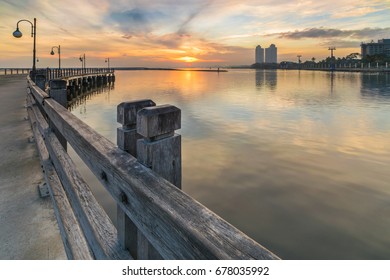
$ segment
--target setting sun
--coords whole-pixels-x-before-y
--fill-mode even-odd
[[[181,57],[176,60],[178,60],[183,61],[189,63],[195,62],[200,60],[198,59],[193,57],[185,56],[186,57]]]
[[[61,1],[34,0],[36,1],[0,1],[0,66],[5,67],[25,67],[31,64],[31,50],[33,42],[28,34],[30,26],[29,22],[22,22],[19,27],[24,36],[18,39],[12,36],[19,19],[33,20],[33,15],[37,16],[37,39],[36,54],[39,59],[38,68],[57,67],[57,57],[50,55],[51,46],[61,45],[61,67],[80,67],[80,54],[86,54],[87,66],[94,67],[106,67],[105,58],[110,57],[112,67],[182,67],[183,63],[195,67],[210,67],[210,65],[231,66],[252,65],[255,61],[254,50],[259,45],[264,48],[274,44],[278,49],[277,61],[297,61],[297,55],[301,55],[302,62],[309,61],[314,57],[317,61],[327,58],[330,54],[328,48],[332,46],[336,47],[335,56],[341,58],[361,51],[360,44],[387,38],[390,30],[389,0],[359,0],[359,8],[351,6],[351,0],[305,1],[298,0],[292,1],[279,0],[265,1],[260,5],[255,0],[239,1],[234,0],[150,1],[130,1],[106,0],[90,1],[68,0],[68,7],[56,8]]]

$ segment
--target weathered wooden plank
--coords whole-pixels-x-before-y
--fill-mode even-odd
[[[99,259],[131,259],[129,253],[120,247],[116,237],[117,233],[115,228],[105,212],[96,200],[89,188],[75,168],[73,162],[65,151],[56,137],[50,130],[47,123],[36,108],[35,113],[40,121],[40,131],[44,132],[46,145],[50,153],[50,156],[55,165],[56,169],[69,198],[73,209],[77,216],[93,252],[95,257]]]
[[[130,254],[121,248],[117,240],[117,231],[105,212],[96,200],[89,188],[76,169],[73,162],[65,151],[56,137],[50,130],[47,124],[44,120],[42,116],[38,117],[41,121],[40,130],[44,132],[45,140],[51,158],[54,164],[58,174],[64,186],[71,203],[73,210],[76,214],[83,229],[84,233],[87,237],[88,242],[94,254],[95,258],[100,259],[131,259]],[[41,115],[37,109],[34,114]]]
[[[80,224],[86,236],[91,249],[97,259],[132,259],[128,252],[121,248],[117,238],[117,231],[109,218],[98,202],[97,202],[90,189],[76,169],[73,162],[53,133],[48,131],[44,138],[50,155],[59,176],[63,184],[75,213],[77,214]]]
[[[28,87],[33,95],[37,103],[41,104],[42,106],[44,103],[44,99],[50,98],[48,94],[40,89],[37,85],[32,82],[29,76],[27,76],[28,83]]]
[[[97,133],[92,129],[53,100],[47,99],[44,106],[45,111],[50,118],[79,155],[101,181],[116,201],[162,256],[166,259],[275,259],[279,258],[205,207],[178,189],[167,181],[137,162],[135,158],[119,149],[111,142]],[[41,91],[33,91],[33,93],[39,95]]]
[[[64,246],[65,251],[68,259],[89,260],[94,258],[93,254],[90,250],[84,235],[73,212],[64,190],[53,165],[49,159],[49,155],[38,127],[39,125],[35,116],[32,102],[29,96],[28,98],[28,107],[27,109],[32,128],[44,173],[46,182],[49,188],[49,192],[52,200],[55,214]],[[39,111],[36,107],[35,111]]]

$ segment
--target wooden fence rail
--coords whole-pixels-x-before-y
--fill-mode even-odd
[[[0,68],[0,75],[13,75],[30,74],[28,73],[32,70],[29,68]]]
[[[113,73],[114,71],[113,69],[109,68],[63,68],[59,69],[53,68],[46,68],[48,69],[43,69],[37,70],[37,74],[41,73],[45,75],[48,81],[49,80],[61,78],[65,78],[79,76],[97,74],[102,74]]]
[[[69,204],[56,206],[56,214],[65,221],[60,223],[69,258],[126,259],[149,259],[279,259],[275,255],[180,190],[181,178],[169,174],[181,167],[178,152],[169,152],[169,160],[172,164],[168,173],[159,175],[159,163],[168,156],[165,150],[158,149],[160,144],[176,146],[181,137],[174,133],[180,119],[180,110],[172,106],[154,106],[153,102],[146,100],[146,104],[138,106],[131,103],[129,111],[122,110],[127,105],[120,105],[118,119],[123,125],[118,131],[118,147],[85,124],[43,91],[28,77],[28,93],[30,100],[29,110],[37,136],[41,147],[45,143],[46,150],[42,159],[50,167],[46,175],[56,172]],[[118,207],[118,231],[112,224],[92,194],[71,160],[53,132],[54,127],[65,139],[83,160],[112,196]],[[70,226],[76,227],[72,221],[76,218],[80,234],[70,235]],[[142,157],[137,151],[138,159],[128,152],[134,153],[134,149],[143,152]],[[42,110],[47,117],[48,122],[40,115]],[[130,141],[134,144],[119,143]]]

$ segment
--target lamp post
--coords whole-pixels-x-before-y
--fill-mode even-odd
[[[80,55],[79,59],[82,63],[82,68],[85,69],[86,67],[86,61],[85,54],[82,55],[84,56]]]
[[[335,68],[335,61],[334,61],[335,59],[333,54],[336,49],[335,47],[330,47],[327,49],[331,51],[331,70],[334,70]]]
[[[110,70],[110,58],[106,58],[105,61],[107,64],[108,62],[108,70]]]
[[[51,50],[50,54],[53,55],[55,54],[54,49],[55,48],[57,48],[58,51],[59,63],[59,70],[61,70],[61,49],[59,44],[58,48],[57,46],[53,46]]]
[[[33,76],[36,70],[36,18],[34,18],[33,23],[31,21],[24,19],[18,21],[17,24],[16,29],[13,33],[13,36],[16,38],[20,38],[22,37],[22,33],[19,29],[19,23],[23,21],[29,22],[31,25],[31,37],[33,37],[33,68],[32,66]]]
[[[302,55],[297,55],[298,61],[298,68],[301,69],[301,59]]]

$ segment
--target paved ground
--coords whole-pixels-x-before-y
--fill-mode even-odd
[[[43,260],[54,259],[67,259],[65,254],[50,198],[40,198],[37,186],[44,180],[35,143],[29,143],[29,138],[33,135],[27,118],[27,112],[25,107],[26,87],[26,79],[24,74],[16,76],[0,76],[0,259],[7,260],[28,260],[39,259]]]

